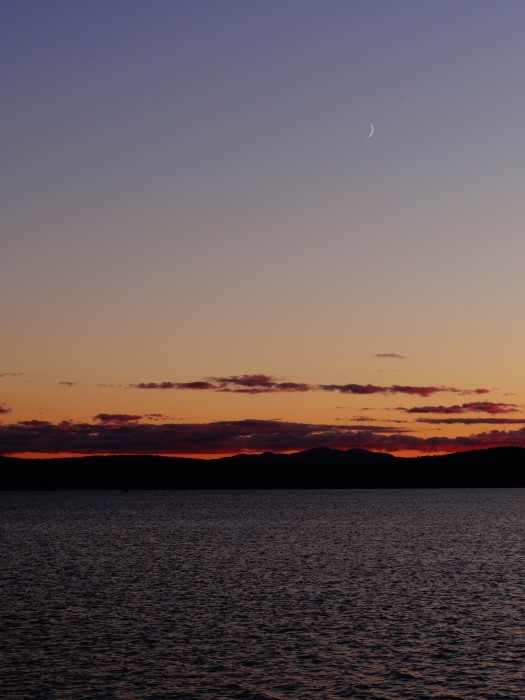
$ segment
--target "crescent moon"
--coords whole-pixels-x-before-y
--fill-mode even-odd
[[[372,123],[370,123],[370,132],[366,137],[366,139],[370,139],[373,136],[374,132],[374,127]]]

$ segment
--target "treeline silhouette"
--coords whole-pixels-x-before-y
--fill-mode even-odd
[[[404,458],[388,454],[355,449],[346,451],[321,448],[290,454],[265,453],[254,455],[244,455],[208,460],[187,458],[138,455],[96,456],[71,458],[27,459],[0,456],[0,490],[143,489],[282,489],[363,488],[525,487],[525,448],[501,447],[435,456]]]

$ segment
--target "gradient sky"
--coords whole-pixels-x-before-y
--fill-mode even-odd
[[[413,454],[501,444],[525,444],[525,336],[521,308],[525,293],[525,137],[525,41],[525,5],[522,1],[298,0],[147,1],[4,1],[0,37],[1,93],[1,258],[0,453],[150,452],[215,455],[246,450],[294,450],[312,446],[363,447]]]

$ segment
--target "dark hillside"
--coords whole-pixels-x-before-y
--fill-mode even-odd
[[[490,487],[525,487],[525,448],[503,447],[429,457],[405,458],[363,450],[334,450],[323,448],[291,454],[266,453],[254,455],[245,455],[209,460],[139,455],[99,456],[40,460],[0,457],[0,488],[4,490],[23,489],[165,489],[352,488]]]

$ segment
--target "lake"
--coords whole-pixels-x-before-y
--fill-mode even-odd
[[[0,696],[13,700],[83,699],[216,700],[418,699],[525,698],[525,489],[436,490],[53,492],[5,492],[0,494],[1,616]]]

